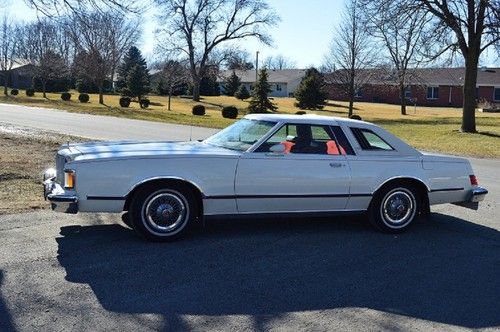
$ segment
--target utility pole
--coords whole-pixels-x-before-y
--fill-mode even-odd
[[[256,66],[255,64],[256,72],[256,80],[255,80],[257,83],[258,79],[258,72],[259,56],[259,51],[256,51]]]

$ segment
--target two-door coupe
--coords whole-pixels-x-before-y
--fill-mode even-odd
[[[366,213],[372,224],[380,230],[393,233],[406,230],[418,216],[428,214],[432,204],[453,203],[475,209],[488,192],[483,188],[479,187],[469,162],[463,158],[423,154],[376,125],[361,121],[314,115],[277,115],[263,114],[246,116],[232,125],[203,141],[185,142],[103,142],[65,145],[57,153],[55,170],[48,170],[44,176],[44,193],[54,210],[70,213],[85,212],[126,212],[122,219],[140,235],[149,240],[171,240],[183,234],[191,225],[208,216],[239,215]]]

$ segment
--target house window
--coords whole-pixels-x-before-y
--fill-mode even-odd
[[[252,91],[253,90],[253,86],[251,83],[249,86],[249,90]]]
[[[407,86],[405,89],[405,90],[404,94],[406,99],[408,99],[412,98],[412,91],[410,86]]]
[[[439,97],[439,87],[433,86],[435,87],[428,87],[427,92],[427,99],[438,99]]]
[[[494,101],[500,101],[500,87],[495,87],[494,90],[494,95],[493,97]]]
[[[359,98],[363,97],[363,92],[361,88],[358,88],[355,92],[355,93],[354,97]]]
[[[276,84],[276,91],[282,91],[282,86],[280,84]]]

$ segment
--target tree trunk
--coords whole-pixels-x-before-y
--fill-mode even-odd
[[[98,87],[99,95],[99,104],[104,104],[103,93],[103,82],[100,82]]]
[[[352,76],[349,83],[349,104],[348,115],[350,118],[353,114],[353,107],[355,91],[354,90],[354,80]]]
[[[400,89],[399,95],[400,93],[401,107],[401,115],[407,115],[406,108],[406,102],[405,91],[405,87],[404,85],[400,85],[399,91]]]
[[[475,115],[476,101],[476,94],[477,72],[478,59],[479,55],[475,53],[471,47],[467,56],[465,59],[465,75],[463,91],[463,109],[462,124],[461,128],[462,132],[476,133]]]
[[[198,80],[194,80],[193,83],[193,101],[200,101],[200,81]]]
[[[7,96],[8,94],[8,88],[9,72],[7,71],[3,71],[4,83],[4,95]]]
[[[46,81],[44,80],[42,80],[42,90],[43,98],[47,98],[46,95]]]
[[[172,92],[170,88],[168,98],[168,111],[171,111],[171,100]]]

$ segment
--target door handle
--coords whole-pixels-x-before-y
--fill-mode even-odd
[[[330,167],[337,168],[339,168],[345,166],[345,164],[338,162],[330,162]]]

